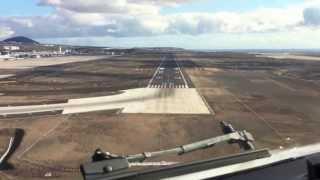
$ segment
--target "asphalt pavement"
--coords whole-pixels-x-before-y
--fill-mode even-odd
[[[5,117],[15,115],[41,113],[50,113],[58,111],[62,111],[65,114],[82,113],[87,112],[116,109],[122,109],[122,112],[127,113],[150,113],[157,114],[155,113],[164,114],[210,114],[209,110],[201,97],[196,90],[197,89],[192,88],[192,83],[186,80],[186,76],[181,69],[181,67],[176,59],[174,55],[165,55],[162,59],[161,63],[150,80],[147,88],[142,88],[126,90],[122,94],[110,96],[90,98],[72,99],[65,103],[41,105],[0,107],[0,116]],[[189,106],[184,106],[184,104],[189,104]]]
[[[189,88],[189,86],[185,78],[184,74],[181,70],[181,68],[177,61],[176,61],[174,56],[170,55],[169,55],[162,57],[162,61],[161,63],[157,69],[153,77],[150,81],[148,85],[149,88]]]

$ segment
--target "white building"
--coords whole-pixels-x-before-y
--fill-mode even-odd
[[[20,47],[18,46],[3,46],[3,49],[9,51],[20,50]]]

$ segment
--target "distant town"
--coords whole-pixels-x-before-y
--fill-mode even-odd
[[[33,58],[57,57],[59,56],[80,55],[89,55],[93,54],[98,55],[96,54],[107,55],[122,55],[129,51],[129,49],[119,49],[104,47],[94,47],[74,46],[64,45],[46,44],[42,44],[29,38],[21,36],[16,36],[18,37],[14,37],[1,41],[0,42],[0,60],[15,60]]]

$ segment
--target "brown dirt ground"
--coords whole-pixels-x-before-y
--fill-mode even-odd
[[[108,95],[111,93],[121,90],[133,88],[145,87],[152,76],[154,71],[160,63],[159,59],[160,55],[155,55],[142,54],[138,55],[116,57],[94,61],[71,63],[67,64],[43,67],[39,67],[29,70],[20,72],[14,77],[3,79],[0,80],[0,92],[5,95],[0,96],[0,106],[25,104],[25,102],[32,104],[36,104],[51,103],[57,101],[64,101],[71,98],[91,97],[98,96]]]
[[[63,178],[70,179],[79,177],[78,168],[80,164],[89,160],[90,156],[95,149],[99,147],[107,151],[122,155],[140,153],[146,151],[154,151],[166,148],[169,148],[215,136],[222,135],[218,122],[210,116],[206,115],[138,115],[119,114],[109,111],[90,113],[69,116],[41,117],[26,118],[22,120],[0,122],[1,125],[9,127],[24,127],[26,135],[15,157],[11,159],[11,162],[16,165],[14,170],[8,171],[9,175],[18,179],[22,176],[24,179],[43,178],[46,172],[52,172],[57,179]],[[171,156],[160,159],[170,161],[185,162],[210,158],[229,153],[234,153],[239,151],[238,147],[231,148],[227,145],[222,145],[218,147],[182,156]],[[59,123],[62,123],[51,133],[44,137],[39,142],[38,137],[44,135]],[[37,143],[19,159],[17,157],[36,141]]]

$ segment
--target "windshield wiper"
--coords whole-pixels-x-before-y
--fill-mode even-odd
[[[173,154],[181,155],[203,149],[206,149],[214,146],[218,144],[225,143],[233,144],[235,143],[239,145],[241,150],[246,151],[250,151],[255,150],[254,143],[253,145],[254,139],[250,132],[244,131],[236,131],[231,124],[225,122],[221,122],[221,127],[224,135],[219,136],[188,144],[165,150],[150,152],[144,152],[139,154],[123,156],[118,155],[108,152],[104,152],[100,149],[97,149],[92,157],[92,162],[81,165],[81,171],[85,179],[93,179],[89,177],[99,177],[99,175],[111,174],[117,172],[123,171],[129,169],[129,167],[135,166],[136,163],[140,163],[148,159],[166,155]]]

